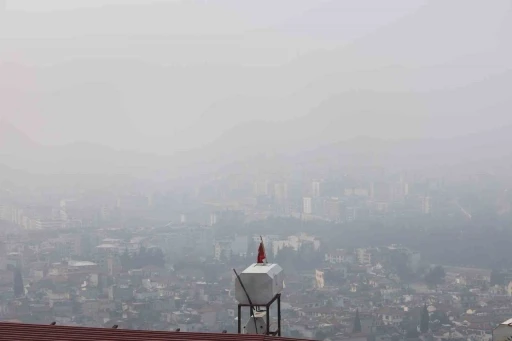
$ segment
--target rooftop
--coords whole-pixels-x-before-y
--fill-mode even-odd
[[[106,248],[104,249],[111,248],[117,248],[117,246],[112,244],[100,244],[102,245],[98,245],[97,248]]]
[[[96,328],[76,327],[52,325],[40,325],[13,323],[0,323],[0,341],[6,340],[13,341],[31,341],[35,340],[42,341],[90,341],[94,340],[111,341],[138,341],[142,340],[149,341],[205,341],[209,340],[230,341],[265,341],[276,340],[276,337],[260,335],[249,335],[209,333],[169,332],[129,330],[124,329]],[[280,340],[299,341],[296,339],[277,338]]]
[[[76,267],[94,266],[98,264],[88,261],[76,261],[70,260],[68,263],[69,266]]]

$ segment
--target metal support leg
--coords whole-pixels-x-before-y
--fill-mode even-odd
[[[281,337],[281,294],[278,294],[277,301],[278,319],[278,336]]]
[[[266,335],[270,335],[270,304],[266,306]]]
[[[238,334],[241,334],[241,315],[242,307],[239,303],[238,308]]]

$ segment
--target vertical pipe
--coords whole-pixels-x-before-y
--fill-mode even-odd
[[[281,294],[278,294],[277,302],[278,316],[278,336],[281,337]]]
[[[270,335],[270,302],[266,307],[266,335]]]
[[[238,334],[241,334],[241,312],[242,308],[240,304],[238,306]]]

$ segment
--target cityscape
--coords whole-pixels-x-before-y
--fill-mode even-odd
[[[512,239],[512,25],[512,1],[338,0],[0,0],[0,340],[13,341],[203,341],[208,340],[237,341],[512,341],[512,259],[509,252]]]
[[[1,261],[2,320],[27,323],[68,325],[150,330],[177,330],[192,332],[236,332],[237,303],[235,299],[233,267],[239,271],[256,262],[260,240],[264,243],[268,261],[282,265],[286,275],[282,301],[282,336],[320,340],[389,339],[417,338],[490,340],[493,329],[510,315],[509,305],[512,300],[512,276],[509,270],[471,261],[478,256],[460,255],[463,243],[469,245],[480,227],[475,221],[488,214],[510,219],[510,199],[498,191],[493,211],[469,211],[469,198],[454,199],[448,191],[452,185],[442,179],[413,177],[406,174],[392,175],[368,182],[346,174],[338,178],[316,178],[303,182],[231,178],[217,178],[189,193],[157,192],[147,193],[81,192],[67,198],[57,198],[54,193],[34,192],[29,195],[6,183],[2,185],[0,213],[2,232]],[[452,250],[429,250],[439,237],[450,242]],[[477,187],[490,182],[492,177],[481,175],[469,180]],[[463,224],[467,231],[457,231],[460,242],[449,239]]]

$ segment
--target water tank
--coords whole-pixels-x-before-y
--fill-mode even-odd
[[[243,329],[243,334],[266,334],[266,313],[264,312],[256,312],[254,317],[252,315],[246,323]]]
[[[242,282],[247,292],[246,294],[243,289],[238,278],[235,278],[235,297],[239,304],[244,304],[249,305],[248,295],[255,306],[263,306],[268,304],[277,294],[281,293],[283,289],[284,273],[282,268],[277,264],[259,264],[255,263],[248,267],[243,272],[239,274],[241,282]]]
[[[512,319],[510,319],[506,321],[497,326],[493,331],[492,340],[495,341],[511,341],[512,339]]]

